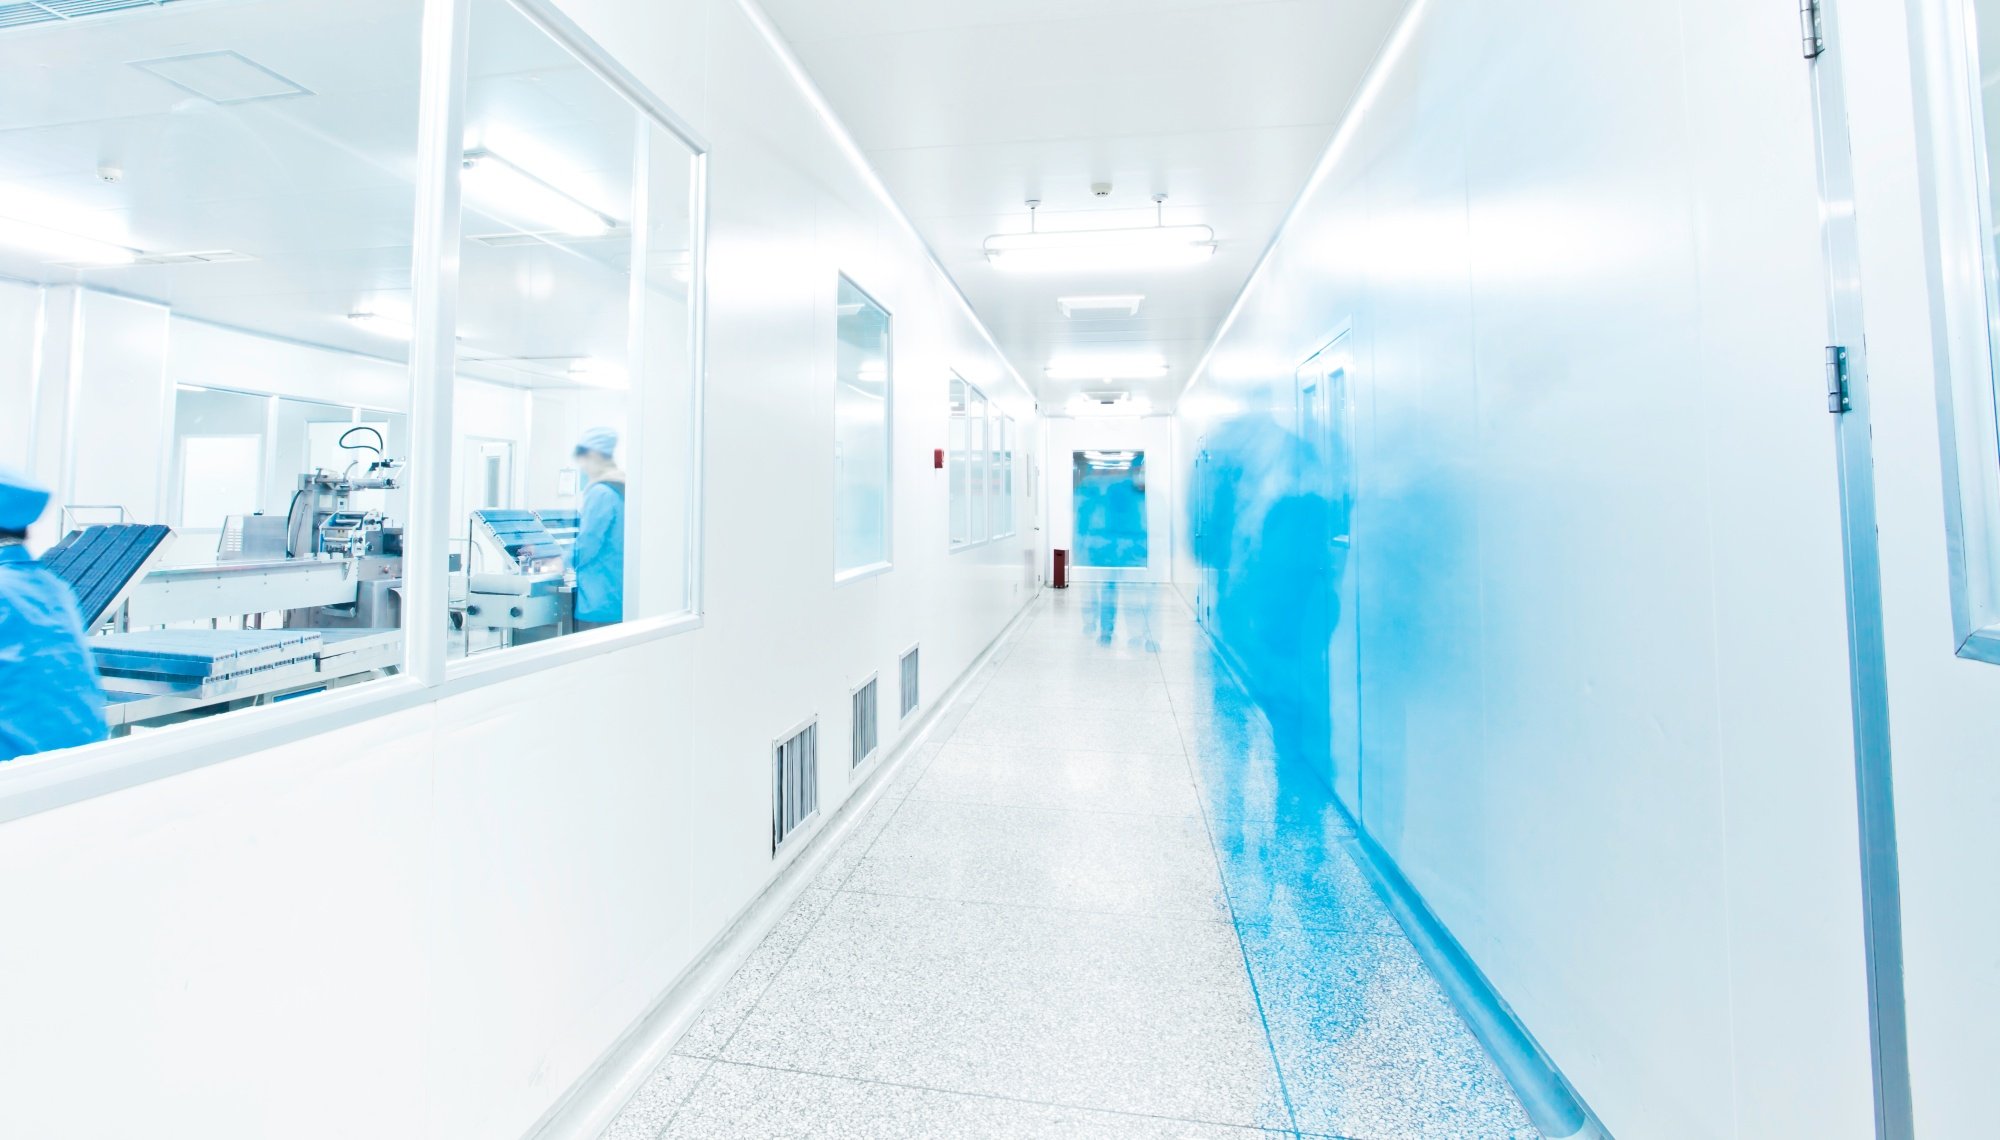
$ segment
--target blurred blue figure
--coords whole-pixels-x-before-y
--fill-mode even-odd
[[[1265,712],[1281,755],[1332,781],[1331,643],[1341,617],[1339,599],[1346,563],[1345,489],[1331,487],[1332,475],[1323,458],[1305,440],[1273,420],[1244,419],[1218,426],[1204,441],[1202,479],[1190,507],[1202,525],[1192,527],[1195,558],[1212,574],[1214,635],[1235,658],[1250,695]]]
[[[1143,452],[1080,453],[1075,458],[1075,530],[1078,566],[1118,570],[1146,568],[1149,557],[1145,513],[1145,473]],[[1096,633],[1101,644],[1112,642],[1118,615],[1118,582],[1109,579],[1099,584],[1096,601]]]
[[[95,742],[108,736],[104,699],[85,641],[85,634],[71,589],[34,559],[25,546],[26,532],[45,510],[51,494],[18,472],[0,467],[0,763],[25,755]]]
[[[626,476],[614,461],[619,439],[616,431],[606,426],[586,431],[574,450],[579,467],[590,481],[584,493],[574,557],[576,577],[573,626],[580,631],[617,623],[624,617],[624,564]]]

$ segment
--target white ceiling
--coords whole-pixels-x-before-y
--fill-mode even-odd
[[[397,359],[408,346],[348,321],[349,312],[409,314],[415,202],[419,7],[406,0],[294,0],[285,4],[178,4],[0,33],[0,205],[26,197],[61,216],[44,223],[153,253],[232,250],[250,259],[223,263],[74,268],[19,249],[0,249],[0,275],[44,283],[75,282],[169,304],[179,314],[298,341]],[[634,217],[634,109],[502,0],[475,0],[466,112],[467,146],[488,146],[558,181],[616,220]],[[630,231],[622,227],[605,240],[464,245],[460,329],[465,372],[508,383],[567,385],[566,363],[584,355],[616,365],[626,354]],[[284,97],[219,104],[135,64],[231,51],[290,82]],[[686,180],[671,173],[679,144],[656,134],[658,171],[650,191],[656,291],[685,293],[671,278],[673,260],[688,256]],[[494,213],[469,190],[464,225],[468,239],[526,233],[521,220]]]
[[[1057,354],[1151,352],[1166,357],[1171,372],[1159,381],[1120,385],[1170,407],[1320,155],[1405,0],[794,0],[763,0],[764,6],[887,184],[1025,378],[1040,385],[1044,406],[1055,411],[1073,394],[1106,384],[1046,381],[1044,367]],[[981,249],[988,235],[1029,229],[1028,198],[1040,198],[1041,228],[1152,225],[1156,192],[1167,193],[1166,223],[1212,225],[1220,246],[1213,260],[1200,268],[1106,275],[1004,275],[988,266]],[[1066,294],[1146,293],[1138,318],[1063,318],[1055,299]],[[1112,183],[1109,198],[1092,197],[1093,182]]]

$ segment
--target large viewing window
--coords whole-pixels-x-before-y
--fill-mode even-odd
[[[693,154],[506,0],[479,0],[473,5],[463,131],[461,267],[452,463],[455,568],[450,593],[449,641],[455,657],[688,609],[692,394],[689,346]]]
[[[855,576],[887,565],[890,560],[890,448],[891,346],[889,313],[845,277],[839,279],[837,299],[835,393],[835,470],[834,491],[836,575]]]
[[[465,7],[411,0],[105,0],[74,21],[42,7],[0,22],[0,420],[0,464],[50,491],[49,505],[23,534],[0,533],[0,570],[76,600],[84,643],[62,622],[0,625],[0,761],[284,701],[400,673],[438,684],[447,659],[616,623],[636,637],[665,635],[696,609],[704,164],[700,140],[544,0],[473,0]],[[68,638],[61,675],[7,670],[7,663]],[[424,37],[426,16],[466,19],[467,55],[454,59],[452,36]]]

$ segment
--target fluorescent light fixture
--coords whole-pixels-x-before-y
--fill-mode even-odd
[[[0,216],[0,246],[24,250],[44,257],[53,262],[103,266],[130,265],[139,256],[139,250],[84,236],[22,218]]]
[[[569,236],[586,237],[606,235],[617,225],[613,219],[486,147],[465,150],[463,162],[463,183],[466,193],[484,208],[517,222],[525,221]]]
[[[625,390],[629,388],[629,375],[623,367],[617,364],[589,357],[581,357],[568,366],[567,375],[573,382],[584,386],[615,390]]]
[[[1041,232],[994,235],[985,242],[985,254],[996,269],[1033,272],[1147,270],[1199,265],[1213,256],[1216,246],[1213,229],[1205,224],[1114,229]]]
[[[1121,314],[1127,316],[1136,316],[1145,298],[1143,294],[1060,296],[1056,302],[1066,318],[1075,318],[1079,313],[1098,314]]]
[[[350,312],[347,318],[354,326],[372,334],[390,339],[408,341],[413,338],[413,329],[408,320],[370,311]]]
[[[1129,380],[1158,378],[1166,374],[1169,366],[1165,359],[1156,355],[1129,355],[1125,356],[1096,356],[1060,358],[1050,362],[1045,371],[1049,379],[1061,381]]]

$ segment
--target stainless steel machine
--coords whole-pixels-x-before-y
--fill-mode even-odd
[[[371,427],[357,427],[339,437],[345,450],[372,453],[338,473],[319,469],[302,475],[286,516],[235,516],[227,520],[212,564],[165,566],[161,556],[172,534],[164,527],[93,527],[73,533],[55,551],[75,573],[72,584],[78,593],[105,601],[88,619],[115,726],[161,722],[343,684],[400,668],[402,656],[402,530],[382,513],[356,502],[359,492],[398,490],[403,462],[383,456],[381,434]]]
[[[488,508],[471,513],[463,624],[467,630],[501,630],[500,644],[516,644],[557,636],[569,625],[571,592],[565,588],[570,544],[566,546],[535,511]]]

